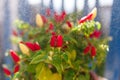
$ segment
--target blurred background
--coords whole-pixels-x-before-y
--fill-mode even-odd
[[[10,35],[12,34],[12,30],[17,28],[16,27],[14,24],[15,20],[20,19],[33,25],[36,24],[33,22],[35,22],[34,18],[37,12],[38,13],[45,14],[45,9],[50,8],[52,12],[53,11],[60,12],[64,10],[69,14],[73,12],[77,12],[82,11],[82,15],[84,16],[85,15],[95,7],[99,8],[98,9],[98,14],[96,20],[100,21],[102,24],[102,31],[106,37],[107,36],[108,36],[110,28],[111,14],[112,6],[114,1],[112,0],[0,0],[0,80],[5,80],[1,65],[4,63],[9,64],[13,64],[10,61],[9,57],[5,57],[5,54],[6,50],[13,48],[13,44],[12,46],[10,39]]]

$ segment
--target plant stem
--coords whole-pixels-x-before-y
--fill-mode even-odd
[[[80,72],[80,68],[75,75],[74,74],[73,80],[77,80],[76,79]]]

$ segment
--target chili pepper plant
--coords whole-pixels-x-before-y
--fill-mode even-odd
[[[31,25],[23,21],[19,20],[16,21],[16,25],[19,31],[18,32],[14,31],[13,30],[13,35],[17,38],[13,38],[11,39],[14,43],[14,41],[18,44],[18,48],[20,48],[16,51],[12,49],[8,52],[12,59],[13,59],[14,65],[13,70],[8,70],[10,69],[4,66],[3,67],[4,73],[12,80],[64,80],[90,80],[90,76],[89,73],[92,69],[95,72],[96,68],[101,69],[100,66],[104,63],[108,49],[108,37],[104,37],[101,30],[101,26],[100,22],[94,20],[97,14],[97,9],[95,8],[87,15],[79,19],[77,15],[79,15],[77,13],[73,14],[66,14],[65,10],[60,13],[54,12],[54,14],[50,14],[53,13],[48,9],[46,10],[46,14],[42,15],[40,14],[36,14],[35,21],[36,25]],[[17,40],[16,40],[19,36],[20,38],[21,39]]]

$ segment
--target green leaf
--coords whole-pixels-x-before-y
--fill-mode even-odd
[[[40,50],[34,53],[32,53],[33,55],[31,57],[32,59],[42,54],[43,52],[44,51]]]
[[[16,73],[16,75],[15,73],[12,79],[13,80],[14,80],[20,77],[20,73]]]
[[[101,28],[101,24],[98,22],[96,22],[97,28],[99,31]]]
[[[87,75],[79,75],[78,80],[90,80],[86,78],[89,78],[85,76]]]
[[[62,57],[66,62],[68,62],[68,55],[65,53],[64,54],[63,52]]]
[[[58,56],[53,56],[53,58],[52,63],[60,74],[61,74],[63,70],[62,61],[60,57]]]
[[[51,70],[46,66],[45,65],[44,63],[40,63],[36,68],[36,78],[39,80],[49,80],[51,78],[52,74]]]
[[[68,53],[68,56],[70,60],[74,61],[76,58],[76,52],[77,51],[73,50],[72,51]]]
[[[33,65],[28,65],[27,67],[27,71],[31,73],[35,73],[36,64],[35,66],[35,64]]]
[[[86,73],[85,78],[86,76],[86,80],[90,80],[90,74],[88,73]]]
[[[69,38],[71,42],[75,43],[76,45],[77,43],[77,41],[73,38]]]
[[[71,55],[71,59],[74,61],[76,58],[76,51],[74,50],[72,50]]]
[[[40,77],[39,76],[39,72],[40,73],[42,69],[45,65],[44,63],[39,63],[36,68],[36,78]]]
[[[63,75],[64,75],[63,79],[64,78],[63,80],[73,80],[73,78],[75,74],[75,72],[71,69],[67,70],[66,70]]]
[[[37,74],[40,70],[41,72],[42,67],[46,66],[45,65],[44,63],[39,63],[36,68],[36,70]]]
[[[48,55],[47,57],[47,55],[42,55],[42,54],[38,56],[35,57],[35,59],[34,57],[30,63],[31,64],[36,64],[40,62],[45,62],[43,61],[47,60]]]

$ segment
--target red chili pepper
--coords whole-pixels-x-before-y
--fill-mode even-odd
[[[53,30],[54,28],[54,26],[51,22],[49,25],[49,30]]]
[[[84,50],[84,54],[86,54],[90,51],[91,47],[89,44]]]
[[[92,15],[94,14],[88,14],[88,15],[84,17],[79,20],[79,24],[83,23],[89,20],[92,20]]]
[[[43,21],[44,24],[47,23],[48,20],[47,19],[45,16],[41,15],[41,17]]]
[[[93,37],[98,38],[101,36],[101,32],[96,30],[91,34],[90,33],[90,37],[93,38]]]
[[[40,45],[36,43],[26,42],[24,43],[30,50],[35,51],[40,50],[41,49]]]
[[[3,66],[3,72],[8,76],[12,75],[11,74],[11,71],[7,68]]]
[[[51,14],[50,8],[47,8],[46,11],[46,15],[48,16],[52,15]]]
[[[56,35],[52,35],[50,42],[51,47],[56,47],[56,38],[57,36]]]
[[[58,12],[54,12],[54,18],[56,22],[60,22],[60,18],[58,14],[56,13]]]
[[[61,21],[63,21],[65,19],[66,13],[65,11],[62,11],[61,16]]]
[[[96,49],[93,45],[91,48],[91,57],[94,57],[96,54]]]
[[[65,22],[67,23],[68,27],[72,28],[72,23],[71,25],[70,21]]]
[[[79,24],[84,23],[86,21],[87,21],[86,15],[85,17],[84,17],[79,20]]]
[[[63,37],[61,35],[55,36],[57,35],[52,35],[50,42],[51,47],[62,47],[63,43]]]
[[[91,13],[87,15],[86,19],[88,20],[92,20],[92,18],[93,14]]]
[[[56,35],[56,33],[54,32],[50,33],[53,35]]]
[[[10,50],[10,54],[14,62],[17,63],[21,60],[20,59],[16,52],[12,50]]]
[[[64,10],[61,14],[57,14],[55,11],[54,16],[56,22],[62,22],[65,18],[66,14]]]
[[[101,34],[101,32],[99,31],[95,31],[94,34],[95,38],[99,38]]]
[[[62,47],[63,43],[63,39],[62,35],[58,35],[57,38],[57,42],[56,47]]]
[[[62,11],[61,15],[64,16],[66,16],[66,12],[64,11]]]
[[[39,44],[38,43],[34,43],[34,49],[35,47],[34,51],[40,50],[41,48]]]
[[[50,33],[54,30],[54,26],[51,22],[49,25],[49,27],[46,31],[47,33],[50,32]]]
[[[17,31],[13,29],[12,32],[12,33],[14,36],[18,36],[18,35]]]
[[[20,69],[20,65],[18,64],[16,65],[15,65],[14,69],[13,73],[14,71],[14,74],[18,72]]]
[[[34,44],[30,42],[24,42],[24,43],[30,50],[34,51],[35,49],[34,48]]]

